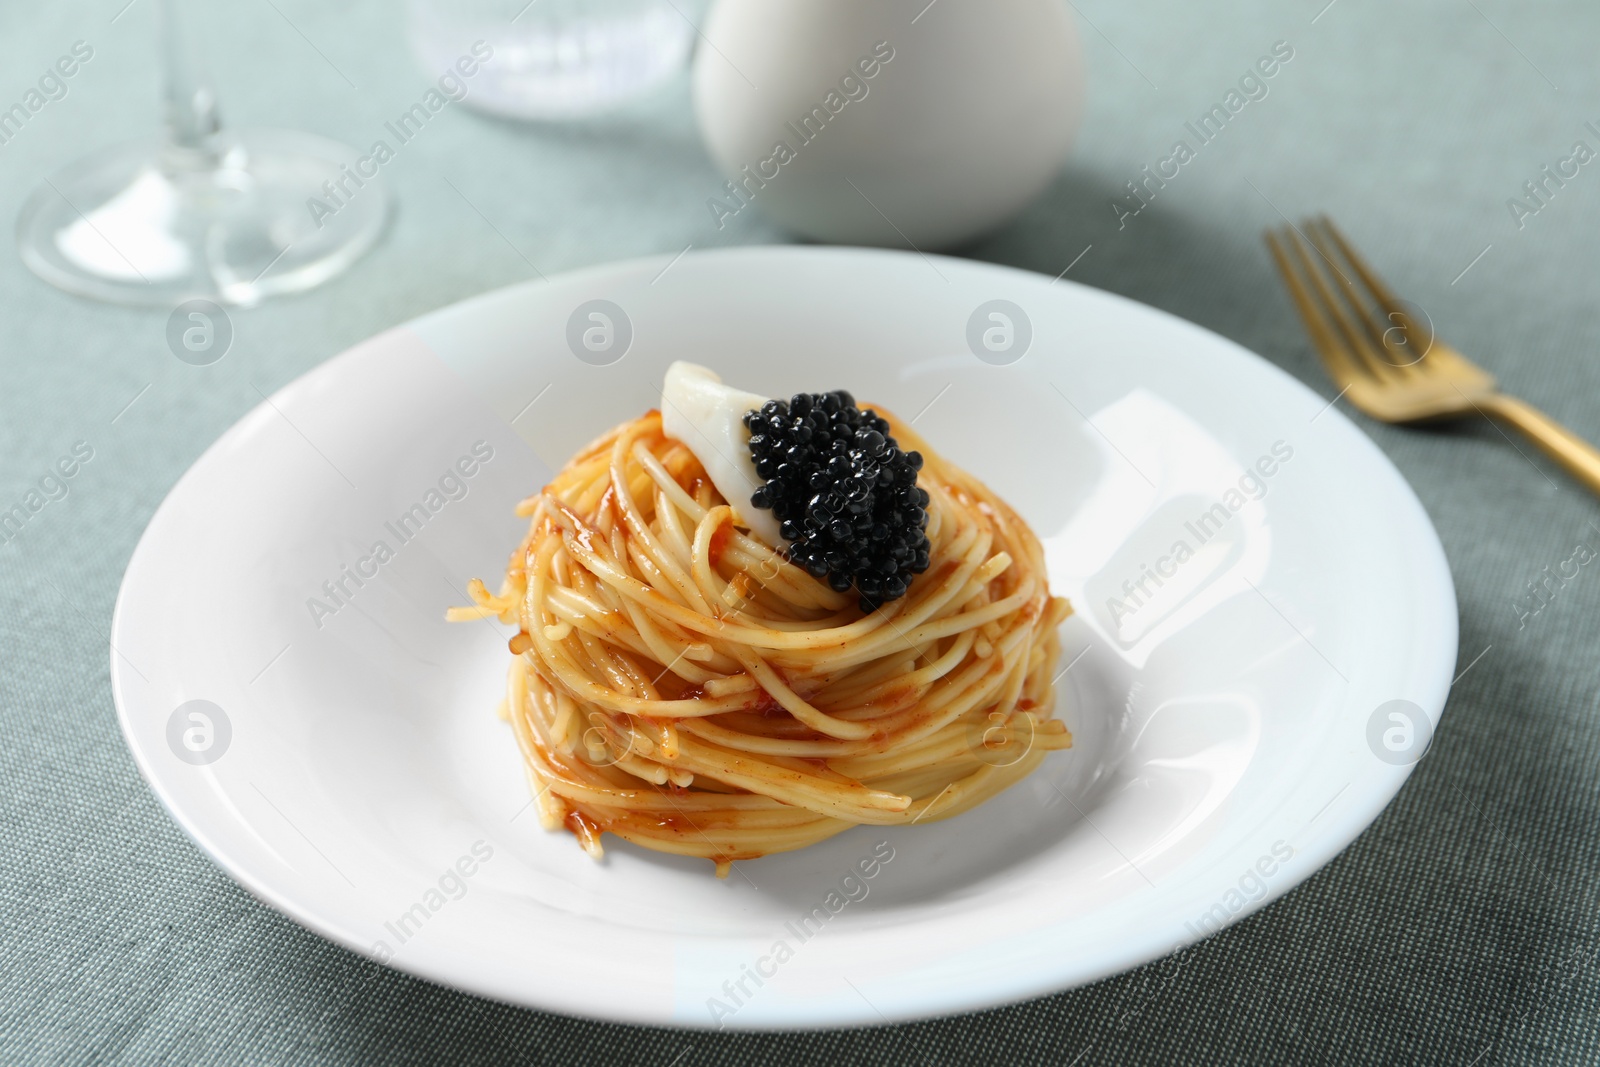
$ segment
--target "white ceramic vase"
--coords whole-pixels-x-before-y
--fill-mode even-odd
[[[832,242],[947,249],[1007,222],[1040,193],[1058,173],[1082,113],[1083,73],[1076,27],[1065,0],[877,0],[717,0],[705,24],[693,76],[696,111],[705,144],[730,181],[705,206],[720,230],[748,212],[762,212],[799,233]]]

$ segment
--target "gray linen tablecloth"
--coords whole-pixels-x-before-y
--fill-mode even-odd
[[[162,496],[208,444],[268,393],[355,342],[429,309],[533,275],[652,252],[789,239],[750,211],[719,235],[703,204],[719,181],[699,145],[684,77],[644,104],[597,123],[534,129],[451,109],[386,169],[401,201],[396,221],[377,253],[320,291],[235,314],[234,350],[204,370],[177,361],[164,342],[165,315],[73,300],[35,280],[9,251],[0,255],[0,502],[19,498],[80,440],[95,452],[69,487],[0,551],[0,1063],[604,1062],[691,1066],[719,1063],[1594,1063],[1600,1056],[1600,1011],[1595,868],[1600,855],[1600,571],[1584,567],[1533,614],[1528,589],[1585,545],[1600,550],[1600,502],[1485,422],[1426,432],[1360,422],[1412,482],[1441,533],[1460,596],[1462,669],[1433,748],[1393,804],[1347,852],[1279,902],[1170,963],[1014,1008],[890,1029],[799,1035],[713,1036],[595,1024],[490,1003],[382,969],[312,935],[247,896],[180,833],[138,775],[116,725],[108,680],[107,621],[128,555]],[[1080,0],[1091,95],[1082,136],[1062,177],[1015,223],[965,254],[1056,275],[1089,246],[1068,277],[1166,309],[1241,342],[1333,398],[1259,241],[1263,226],[1326,209],[1451,339],[1522,395],[1592,440],[1600,440],[1599,166],[1585,166],[1532,201],[1523,188],[1585,143],[1600,151],[1599,7],[1572,1],[1531,6],[1504,0],[1247,0],[1209,4]],[[207,11],[208,51],[230,121],[305,129],[361,145],[424,86],[405,49],[398,3],[237,2]],[[10,218],[42,175],[79,152],[155,128],[151,4],[70,0],[0,12],[0,103],[10,103],[78,39],[93,45],[93,60],[0,151],[0,217]],[[1110,203],[1279,40],[1291,43],[1294,60],[1137,215],[1119,220]]]

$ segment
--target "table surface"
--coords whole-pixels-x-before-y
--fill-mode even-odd
[[[717,1036],[594,1024],[490,1003],[377,967],[309,933],[248,897],[185,838],[140,779],[115,723],[105,645],[113,600],[134,544],[165,493],[210,442],[273,390],[357,341],[425,311],[534,275],[650,253],[791,239],[750,211],[718,233],[703,203],[720,182],[697,139],[684,77],[647,101],[600,122],[536,129],[451,108],[387,168],[401,207],[383,245],[349,273],[317,291],[234,314],[234,349],[207,369],[179,363],[165,346],[166,311],[125,310],[66,297],[0,254],[0,500],[9,506],[79,440],[95,452],[70,489],[0,550],[0,1060],[9,1063],[620,1062],[685,1066],[722,1063],[1588,1063],[1600,1058],[1596,869],[1600,839],[1600,569],[1553,581],[1549,603],[1529,613],[1529,586],[1600,540],[1600,504],[1523,444],[1478,421],[1425,432],[1358,421],[1414,485],[1447,549],[1461,607],[1461,669],[1433,748],[1391,806],[1342,856],[1279,902],[1189,952],[1181,969],[1159,965],[1014,1008],[888,1029],[796,1035]],[[1521,395],[1593,441],[1600,439],[1600,311],[1592,297],[1600,262],[1600,168],[1583,168],[1534,204],[1522,187],[1584,142],[1600,150],[1596,49],[1600,8],[1572,1],[1528,7],[1505,0],[1305,0],[1207,5],[1080,0],[1090,91],[1085,126],[1064,173],[1020,219],[963,254],[1056,275],[1089,246],[1070,277],[1165,309],[1233,338],[1333,398],[1259,240],[1263,227],[1326,210],[1446,335]],[[299,128],[362,145],[427,84],[406,53],[398,3],[277,1],[220,5],[205,15],[209,57],[230,122]],[[155,128],[152,4],[72,0],[0,12],[1,102],[8,104],[77,39],[93,45],[93,60],[0,153],[0,216],[13,217],[33,184],[73,155]],[[1293,62],[1143,211],[1120,227],[1110,201],[1280,39],[1294,47]],[[1507,203],[1514,196],[1539,209],[1518,219]]]

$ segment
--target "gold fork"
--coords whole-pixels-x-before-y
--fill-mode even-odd
[[[1328,373],[1355,406],[1373,418],[1398,424],[1483,414],[1515,428],[1590,489],[1600,494],[1600,451],[1531,405],[1501,392],[1493,377],[1419,324],[1412,305],[1397,298],[1325,216],[1305,222],[1303,234],[1289,227],[1266,233],[1266,241]],[[1374,318],[1372,304],[1383,317]]]

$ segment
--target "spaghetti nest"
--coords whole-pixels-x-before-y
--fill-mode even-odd
[[[967,811],[1030,773],[1048,752],[1072,744],[1064,724],[1052,718],[1058,624],[1071,612],[1065,600],[1049,595],[1041,546],[1023,521],[978,481],[939,457],[891,417],[895,438],[926,457],[917,483],[927,491],[931,564],[903,597],[864,615],[852,595],[835,591],[744,530],[689,448],[664,434],[660,414],[652,411],[588,445],[542,491],[517,507],[532,522],[496,596],[476,579],[469,586],[476,607],[454,610],[452,619],[493,616],[518,625],[502,715],[513,726],[544,827],[565,827],[597,858],[605,830],[657,851],[711,858],[724,878],[733,861],[807,846],[856,825],[931,822]]]

